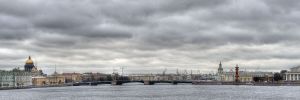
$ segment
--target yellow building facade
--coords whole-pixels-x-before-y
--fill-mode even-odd
[[[65,81],[66,83],[75,82],[81,82],[82,80],[81,74],[79,73],[62,73],[62,76],[65,77]]]
[[[32,80],[32,84],[35,86],[44,86],[59,85],[64,85],[65,83],[65,77],[57,75],[52,75],[54,76],[40,77],[33,77]]]

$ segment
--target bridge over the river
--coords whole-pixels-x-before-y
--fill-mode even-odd
[[[106,84],[117,85],[121,85],[125,83],[143,83],[145,85],[153,85],[157,83],[169,83],[175,85],[179,83],[193,83],[193,81],[178,81],[174,80],[170,81],[166,81],[162,80],[158,81],[154,81],[150,80],[152,81],[145,80],[145,81],[143,80],[137,81],[121,80],[117,80],[113,81],[104,81],[88,82],[81,82],[72,84],[75,86],[86,85],[91,85]]]

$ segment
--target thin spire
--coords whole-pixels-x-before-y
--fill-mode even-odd
[[[220,60],[219,68],[222,68],[222,62]]]
[[[55,63],[55,69],[54,74],[57,74],[56,65]]]

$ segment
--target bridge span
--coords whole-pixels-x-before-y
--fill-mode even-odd
[[[119,85],[121,85],[125,83],[143,83],[145,85],[153,85],[157,83],[169,83],[175,85],[177,85],[179,83],[193,83],[193,81],[175,81],[177,80],[171,81],[162,81],[164,80],[157,81],[139,80],[135,81],[123,80],[117,80],[113,81],[104,81],[88,82],[84,82],[74,83],[73,86],[89,85],[94,86],[92,85],[104,84]]]

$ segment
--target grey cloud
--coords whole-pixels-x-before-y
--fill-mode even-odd
[[[157,0],[153,0],[151,1],[121,1],[117,3],[111,4],[107,3],[103,6],[105,7],[100,8],[103,14],[109,17],[111,17],[118,22],[123,24],[136,26],[145,24],[150,23],[151,23],[152,17],[156,17],[156,16],[160,17],[167,16],[178,13],[183,13],[189,11],[189,10],[198,8],[200,9],[205,8],[209,8],[223,4],[227,1],[225,0],[212,0],[208,1],[190,0],[183,0],[179,1],[169,0],[163,1]],[[111,9],[113,9],[116,11],[111,11]]]
[[[17,63],[17,65],[22,65],[25,58],[29,55],[37,56],[41,63],[50,64],[60,63],[63,66],[69,66],[64,71],[70,70],[69,68],[75,68],[79,71],[85,68],[77,66],[85,65],[90,68],[98,68],[102,70],[110,70],[112,66],[117,66],[121,65],[128,66],[134,72],[138,70],[151,70],[158,71],[165,68],[173,69],[177,67],[184,69],[197,69],[210,70],[217,66],[218,60],[225,60],[230,65],[234,65],[234,63],[244,63],[252,66],[256,66],[260,63],[270,64],[263,69],[272,68],[279,70],[276,64],[271,63],[275,59],[278,65],[283,65],[290,66],[297,65],[298,58],[299,30],[299,3],[295,0],[284,1],[276,0],[269,1],[267,0],[259,1],[261,0],[244,1],[238,0],[182,0],[178,1],[172,0],[162,0],[143,1],[145,0],[127,1],[120,0],[114,1],[95,0],[77,1],[70,0],[58,1],[41,1],[37,0],[29,1],[0,1],[0,52],[2,63]],[[12,52],[17,53],[11,56]]]

